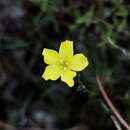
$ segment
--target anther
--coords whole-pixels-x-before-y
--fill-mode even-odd
[[[68,69],[66,68],[68,67],[63,67],[64,70]]]
[[[63,63],[64,61],[64,59],[60,59],[60,63]]]
[[[67,62],[65,62],[65,65],[68,66],[70,64]]]

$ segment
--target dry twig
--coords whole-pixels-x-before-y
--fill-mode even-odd
[[[113,114],[121,124],[123,126],[128,130],[130,130],[130,128],[129,124],[125,121],[121,115],[115,107],[109,98],[106,92],[107,91],[105,91],[100,79],[99,75],[98,74],[96,77],[97,84],[102,96],[103,96],[104,99],[106,103],[110,109]]]

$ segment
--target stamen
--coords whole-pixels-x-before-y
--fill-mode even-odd
[[[70,64],[67,62],[65,62],[66,66],[68,66]]]
[[[68,67],[63,67],[64,70],[68,69],[66,68]]]
[[[60,59],[60,63],[64,63],[64,59]]]
[[[70,63],[66,62],[62,57],[60,60],[60,65],[64,71],[65,70],[68,68],[69,64]]]

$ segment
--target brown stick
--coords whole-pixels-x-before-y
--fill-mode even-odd
[[[105,101],[112,112],[119,122],[128,130],[130,130],[130,128],[129,124],[125,121],[121,115],[115,107],[109,98],[106,92],[107,91],[105,91],[100,79],[99,75],[97,75],[96,78],[97,84],[100,91]]]

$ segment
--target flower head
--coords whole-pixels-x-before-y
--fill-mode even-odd
[[[56,79],[61,78],[62,81],[68,84],[68,86],[72,87],[74,84],[74,80],[72,79],[76,76],[76,72],[77,72],[81,71],[87,67],[89,63],[87,57],[81,53],[74,55],[73,45],[73,41],[65,40],[67,41],[61,42],[59,53],[57,51],[49,49],[44,48],[42,54],[44,57],[44,61],[47,65],[48,64],[42,76],[45,80],[58,80]]]

